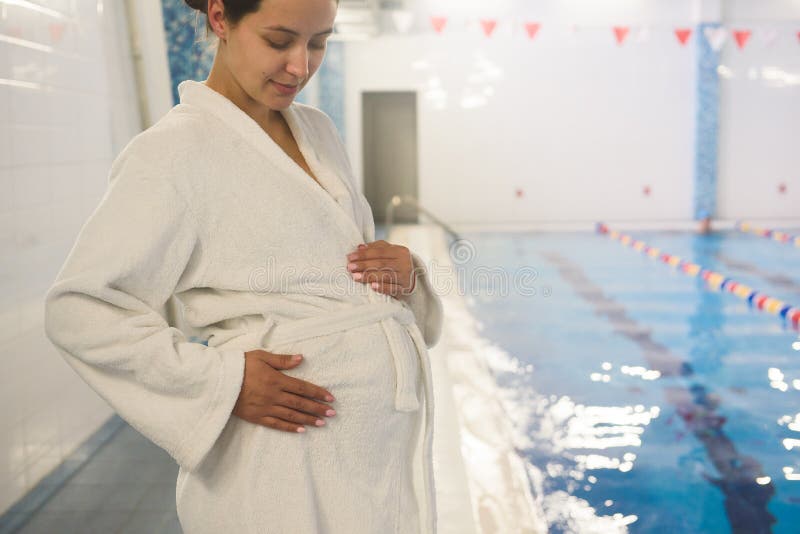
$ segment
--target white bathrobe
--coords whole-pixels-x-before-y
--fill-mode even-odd
[[[186,81],[179,85],[180,103],[152,127],[133,138],[112,165],[107,192],[84,226],[46,298],[45,332],[74,370],[132,426],[170,454],[180,466],[176,490],[178,516],[186,534],[344,534],[433,533],[436,515],[431,457],[433,400],[427,348],[435,344],[441,332],[442,308],[426,271],[419,274],[413,294],[395,299],[351,278],[345,257],[361,243],[374,241],[374,223],[368,202],[356,188],[344,147],[329,117],[313,107],[294,103],[283,113],[306,160],[322,187],[303,171],[255,122],[229,100],[200,82]],[[244,352],[256,349],[305,356],[303,363],[285,373],[322,386],[334,394],[337,414],[319,428],[308,425],[306,433],[291,433],[248,422],[231,415],[243,381]],[[186,330],[164,311],[177,299]],[[192,342],[186,331],[190,329],[208,343]],[[419,256],[413,254],[415,268],[426,270]]]

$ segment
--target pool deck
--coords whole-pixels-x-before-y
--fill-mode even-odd
[[[458,293],[457,270],[451,259],[445,234],[439,227],[431,225],[395,225],[386,241],[405,245],[424,260],[430,274],[434,265],[436,274],[433,283],[442,300],[445,317],[442,335],[437,345],[430,350],[434,387],[435,408],[434,427],[434,469],[437,487],[438,528],[440,534],[495,534],[508,533],[535,534],[548,532],[541,505],[541,495],[535,495],[531,488],[536,486],[537,472],[529,471],[516,450],[510,419],[504,410],[499,393],[487,362],[487,356],[494,348],[480,336],[478,323],[469,311],[465,297]],[[468,509],[472,510],[472,515],[464,513]]]

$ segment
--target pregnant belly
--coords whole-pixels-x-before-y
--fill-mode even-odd
[[[215,445],[196,471],[190,474],[182,473],[178,490],[180,511],[212,507],[221,515],[234,506],[253,517],[272,513],[272,521],[283,507],[295,508],[299,502],[306,502],[310,507],[331,507],[324,515],[337,515],[335,508],[347,504],[379,510],[398,503],[397,488],[402,486],[406,495],[411,491],[409,471],[420,426],[421,411],[397,411],[395,403],[397,381],[394,357],[405,358],[405,369],[417,395],[422,395],[421,372],[414,344],[408,335],[401,336],[400,350],[393,353],[381,324],[376,323],[281,345],[270,345],[262,349],[279,354],[304,354],[304,360],[298,367],[283,373],[326,388],[337,398],[331,405],[338,411],[323,427],[307,427],[307,433],[290,433],[251,423],[232,415]],[[241,495],[242,490],[253,494],[255,501]]]
[[[352,404],[356,407],[368,405],[379,411],[394,410],[397,387],[414,387],[419,385],[421,378],[420,362],[413,342],[404,329],[398,329],[397,346],[394,353],[381,324],[375,323],[327,335],[263,349],[280,354],[303,354],[304,361],[294,369],[282,371],[286,374],[328,389],[337,400],[333,403],[345,410],[347,405]]]

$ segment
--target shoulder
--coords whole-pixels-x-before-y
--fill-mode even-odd
[[[151,126],[133,137],[124,147],[112,163],[110,181],[114,180],[119,174],[127,174],[126,170],[136,170],[149,173],[151,180],[165,180],[178,189],[183,189],[179,183],[184,180],[180,177],[191,170],[186,166],[198,159],[198,155],[204,153],[203,147],[209,144],[208,133],[214,129],[209,128],[208,117],[196,112],[189,106],[178,104]]]
[[[168,162],[176,155],[188,150],[196,152],[208,135],[209,130],[208,117],[183,104],[178,104],[151,126],[133,137],[121,152],[136,155],[140,155],[150,159],[158,158],[163,155],[169,155],[171,158],[160,158],[160,162]]]
[[[202,149],[210,144],[209,134],[216,130],[211,126],[209,117],[188,105],[178,104],[170,110],[150,127],[135,135],[120,152],[116,159],[115,164],[130,160],[137,160],[148,163],[154,168],[174,172],[206,152]]]

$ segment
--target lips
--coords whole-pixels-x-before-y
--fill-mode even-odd
[[[296,93],[299,87],[299,84],[291,85],[283,84],[272,80],[272,82],[280,94],[289,95]]]

